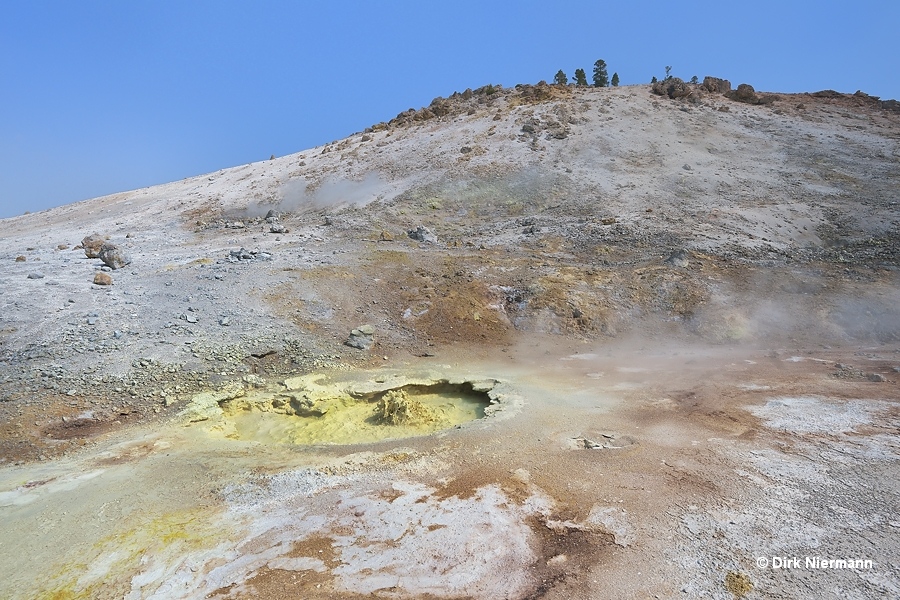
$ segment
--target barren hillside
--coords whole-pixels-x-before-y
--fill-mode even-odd
[[[792,597],[864,598],[900,595],[897,527],[898,387],[900,376],[900,114],[896,104],[862,94],[725,94],[706,86],[583,88],[540,85],[466,90],[322,147],[180,181],[0,220],[0,515],[0,540],[7,549],[36,520],[47,525],[26,546],[53,574],[43,580],[20,559],[0,560],[2,596],[86,598],[401,597],[497,598]],[[312,428],[364,401],[366,432],[416,417],[431,423],[419,436],[388,429],[352,444],[355,430],[321,429],[350,444],[286,442],[284,425],[264,425],[257,413],[311,419]],[[773,570],[755,561],[775,555],[873,559],[870,570]],[[444,427],[428,403],[455,394],[490,403],[472,423]],[[131,260],[115,270],[87,256],[80,242],[97,233]],[[116,486],[153,487],[147,498]],[[69,501],[75,518],[53,516]]]

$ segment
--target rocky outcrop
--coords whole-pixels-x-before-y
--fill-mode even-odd
[[[756,93],[754,88],[749,84],[741,83],[743,84],[738,85],[737,89],[728,93],[727,97],[735,101],[751,104],[758,104],[760,98]]]
[[[721,79],[716,77],[706,76],[701,85],[703,89],[711,93],[718,93],[725,94],[731,91],[731,84],[729,80]]]
[[[739,102],[756,105],[765,104],[771,104],[775,99],[775,95],[757,94],[753,86],[746,84],[740,84],[737,89],[725,94],[729,99]]]
[[[694,101],[699,101],[698,86],[684,82],[681,78],[672,77],[667,79],[653,83],[651,89],[652,93],[662,96],[666,96],[671,99],[684,99]]]

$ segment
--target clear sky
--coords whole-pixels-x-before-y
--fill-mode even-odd
[[[313,1],[149,0],[80,1],[2,0],[0,7],[0,218],[120,191],[129,190],[295,152],[341,138],[441,96],[491,83],[507,86],[551,79],[559,68],[572,77],[576,68],[584,68],[590,77],[593,61],[602,57],[624,85],[648,82],[670,64],[677,77],[714,75],[766,91],[797,92],[832,89],[900,99],[900,68],[896,46],[900,30],[900,0],[873,0],[649,2],[543,1]]]

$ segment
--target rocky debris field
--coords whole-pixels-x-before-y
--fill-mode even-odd
[[[860,427],[884,430],[876,466],[861,449],[846,450],[851,433],[825,424],[794,440],[772,411],[774,400],[749,399],[776,433],[758,434],[782,450],[796,444],[801,455],[817,447],[834,459],[832,482],[851,465],[840,458],[858,452],[863,462],[847,485],[859,486],[894,469],[896,424],[893,420],[900,341],[900,115],[896,103],[865,95],[764,93],[709,77],[699,86],[674,80],[654,85],[601,89],[535,85],[468,89],[319,148],[158,186],[104,197],[0,221],[0,464],[24,467],[79,455],[127,428],[164,427],[198,394],[217,390],[266,388],[298,375],[481,357],[528,362],[552,380],[560,374],[553,344],[582,345],[600,353],[635,347],[709,347],[712,354],[747,351],[753,360],[777,354],[763,385],[785,385],[786,356],[819,353],[829,369],[809,385],[849,401],[867,397],[882,403]],[[674,595],[725,597],[758,594],[762,584],[789,598],[816,581],[752,579],[735,562],[728,580],[708,570],[741,543],[776,549],[769,530],[741,541],[743,522],[763,523],[779,501],[755,505],[760,477],[776,482],[810,532],[817,531],[816,507],[796,497],[817,479],[755,464],[777,450],[731,447],[757,426],[731,431],[726,421],[742,411],[731,397],[732,408],[688,412],[672,427],[712,427],[701,435],[722,440],[699,463],[672,467],[676,480],[716,479],[715,470],[737,474],[735,497],[714,485],[675,511],[679,539],[649,537],[671,564],[700,571],[691,579],[667,569],[672,581],[686,581]],[[523,575],[518,597],[548,597],[586,588],[584,565],[558,566],[580,551],[561,549],[541,567],[552,572],[541,587]],[[564,447],[601,452],[634,446],[632,432],[573,432]],[[643,415],[670,415],[665,400],[690,407],[687,385],[664,388]],[[832,590],[897,590],[896,564],[879,579]],[[781,401],[798,423],[832,400]],[[880,502],[896,507],[896,490],[886,489],[852,509],[857,514]],[[608,546],[581,532],[589,546],[609,558]],[[490,468],[515,471],[515,464],[499,461]],[[601,365],[579,377],[603,377]],[[626,385],[608,393],[631,394]],[[545,347],[552,358],[535,360]]]

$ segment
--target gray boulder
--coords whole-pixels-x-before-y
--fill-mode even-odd
[[[358,328],[352,330],[348,338],[345,342],[346,345],[355,348],[363,350],[368,350],[374,344],[374,328],[370,325],[363,325]]]
[[[104,243],[101,247],[98,256],[106,265],[115,270],[123,267],[131,263],[131,258],[120,248],[117,245],[109,243]]]
[[[409,238],[422,242],[431,243],[437,243],[437,236],[428,228],[420,225],[413,229],[408,231]]]
[[[689,266],[689,253],[683,249],[680,249],[673,252],[664,262],[675,267],[685,268]]]

